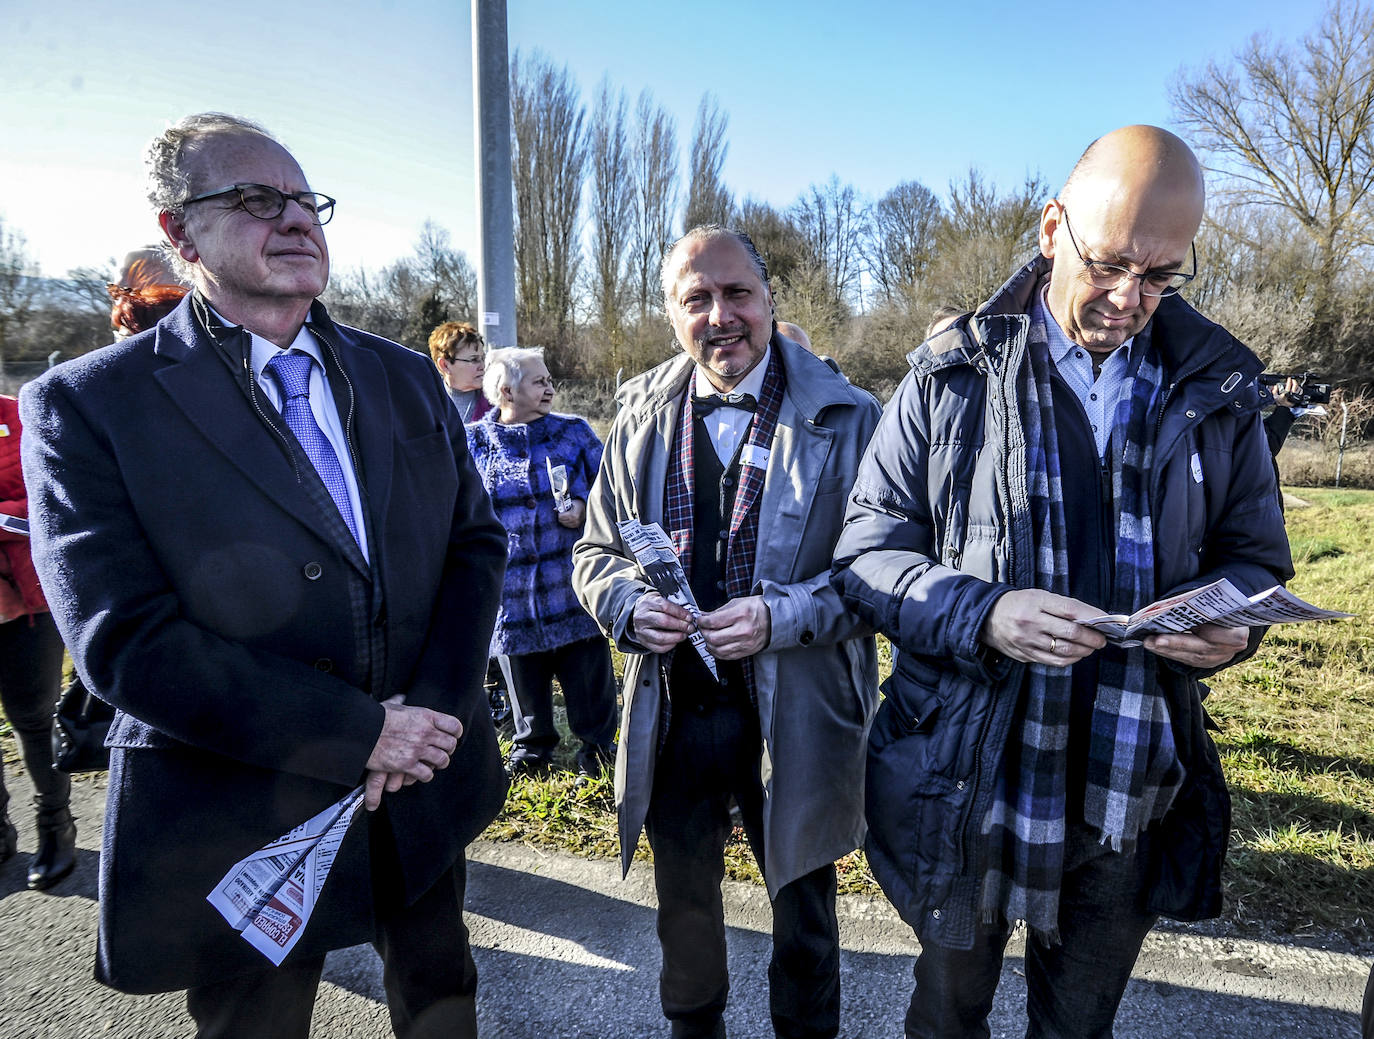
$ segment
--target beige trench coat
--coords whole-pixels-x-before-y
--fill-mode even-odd
[[[874,637],[847,610],[828,582],[830,566],[857,466],[882,410],[875,399],[790,340],[775,334],[771,344],[780,354],[787,385],[770,454],[762,497],[753,591],[763,595],[771,613],[771,642],[755,659],[763,754],[765,878],[771,896],[789,882],[844,855],[862,843],[866,733],[879,697]],[[616,522],[629,517],[662,524],[667,467],[676,424],[694,365],[685,353],[624,384],[617,397],[621,407],[608,437],[600,472],[589,499],[584,533],[574,549],[574,587],[584,606],[627,657],[621,736],[614,775],[623,870],[628,871],[646,815],[653,783],[660,719],[660,658],[627,638],[626,629],[637,599],[651,589],[618,535]]]

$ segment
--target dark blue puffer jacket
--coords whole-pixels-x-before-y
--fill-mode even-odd
[[[982,874],[981,831],[1022,685],[1022,666],[998,657],[978,640],[984,621],[1001,593],[1034,585],[1024,438],[1015,385],[1025,360],[1029,302],[1050,264],[1037,256],[975,313],[911,352],[911,369],[887,407],[859,471],[837,551],[833,580],[853,610],[893,641],[898,658],[870,735],[866,796],[868,859],[886,894],[923,940],[961,949],[972,946]],[[1163,595],[1225,577],[1250,594],[1283,582],[1293,574],[1272,462],[1262,432],[1255,379],[1263,367],[1248,349],[1176,296],[1163,299],[1142,336],[1152,335],[1169,381],[1159,418],[1152,486],[1157,594]],[[1202,673],[1161,660],[1158,676],[1169,700],[1176,742],[1188,777],[1168,816],[1144,837],[1152,863],[1151,904],[1157,912],[1185,919],[1216,915],[1220,906],[1220,868],[1229,829],[1229,802],[1215,749],[1204,730]],[[1247,657],[1258,645],[1264,629],[1253,630]]]

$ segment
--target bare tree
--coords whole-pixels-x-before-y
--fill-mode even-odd
[[[944,215],[936,229],[934,254],[921,284],[920,305],[932,309],[943,304],[971,310],[989,297],[1020,263],[1030,258],[1038,246],[1038,217],[1050,189],[1038,174],[1028,176],[1020,188],[1004,196],[973,167],[963,182],[951,182]]]
[[[547,58],[537,53],[526,62],[517,50],[511,61],[512,159],[516,216],[515,245],[520,321],[532,339],[551,338],[543,345],[561,347],[571,340],[575,284],[580,263],[579,214],[586,149],[583,125],[584,113],[577,88],[566,67],[555,68]]]
[[[854,302],[858,293],[861,270],[861,246],[865,233],[868,209],[852,185],[842,185],[833,174],[826,184],[812,186],[792,208],[792,216],[808,247],[810,267],[825,272],[825,284],[835,308],[846,309]]]
[[[604,335],[614,340],[619,333],[626,293],[624,275],[634,203],[634,184],[625,174],[631,155],[627,124],[628,106],[624,90],[612,91],[608,76],[603,78],[598,88],[589,129],[591,244],[593,269],[591,281],[592,311]]]
[[[1312,305],[1315,319],[1308,338],[1314,342],[1327,337],[1336,322],[1340,287],[1353,259],[1367,263],[1374,244],[1374,46],[1374,9],[1357,2],[1337,0],[1328,6],[1317,29],[1293,47],[1255,36],[1230,65],[1209,64],[1201,71],[1180,74],[1170,90],[1176,115],[1205,153],[1209,170],[1219,176],[1222,202],[1262,206],[1290,213],[1316,246],[1316,276]]]
[[[932,256],[935,232],[944,211],[936,195],[918,181],[908,181],[897,185],[872,206],[864,243],[864,256],[868,272],[876,289],[884,301],[892,302],[908,298],[923,276]]]
[[[38,266],[29,253],[25,236],[11,226],[7,227],[0,216],[0,378],[4,378],[6,358],[13,354],[21,330],[30,317],[40,293],[39,273]]]
[[[449,232],[431,220],[425,220],[410,256],[398,259],[377,272],[361,268],[334,274],[325,299],[336,318],[404,344],[420,352],[426,352],[428,336],[436,325],[448,319],[471,320],[476,306],[476,276],[464,253],[452,247]]]
[[[453,247],[449,230],[426,218],[414,249],[414,257],[419,275],[428,281],[438,306],[454,319],[471,321],[475,314],[477,303],[477,284],[476,273],[463,252]]]
[[[690,158],[690,177],[683,230],[707,223],[728,224],[733,210],[733,198],[721,180],[721,171],[729,147],[724,139],[729,119],[720,109],[714,95],[708,92],[701,99],[695,120]]]
[[[738,229],[748,234],[767,263],[775,290],[789,283],[808,263],[809,249],[805,236],[790,214],[780,211],[766,203],[747,197],[741,205],[739,213],[734,222]]]
[[[641,320],[657,307],[660,294],[657,276],[663,253],[671,238],[672,216],[677,207],[678,152],[675,122],[667,111],[654,103],[650,92],[646,88],[638,97],[635,120],[635,137],[631,161],[631,177],[634,195],[631,237],[631,282]]]

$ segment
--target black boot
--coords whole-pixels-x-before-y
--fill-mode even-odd
[[[38,844],[36,852],[30,863],[27,882],[29,888],[35,890],[46,890],[70,874],[75,866],[76,828],[69,809],[65,806],[57,809],[39,809],[37,823]]]
[[[18,835],[15,827],[9,818],[7,812],[2,812],[0,816],[0,864],[6,862],[16,854],[18,846]]]

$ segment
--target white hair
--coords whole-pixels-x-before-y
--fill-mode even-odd
[[[501,388],[508,387],[513,391],[519,388],[523,380],[526,367],[534,360],[542,362],[544,358],[544,347],[530,348],[506,347],[491,350],[487,356],[482,388],[485,396],[492,405],[497,406],[501,403]]]
[[[278,143],[275,137],[262,126],[247,119],[221,112],[206,112],[186,116],[149,142],[144,153],[147,182],[147,195],[155,213],[169,212],[182,217],[185,200],[193,194],[192,178],[193,162],[209,140],[218,137],[255,136]],[[191,284],[193,267],[179,256],[174,248],[165,243],[160,247],[164,257],[184,282]]]

